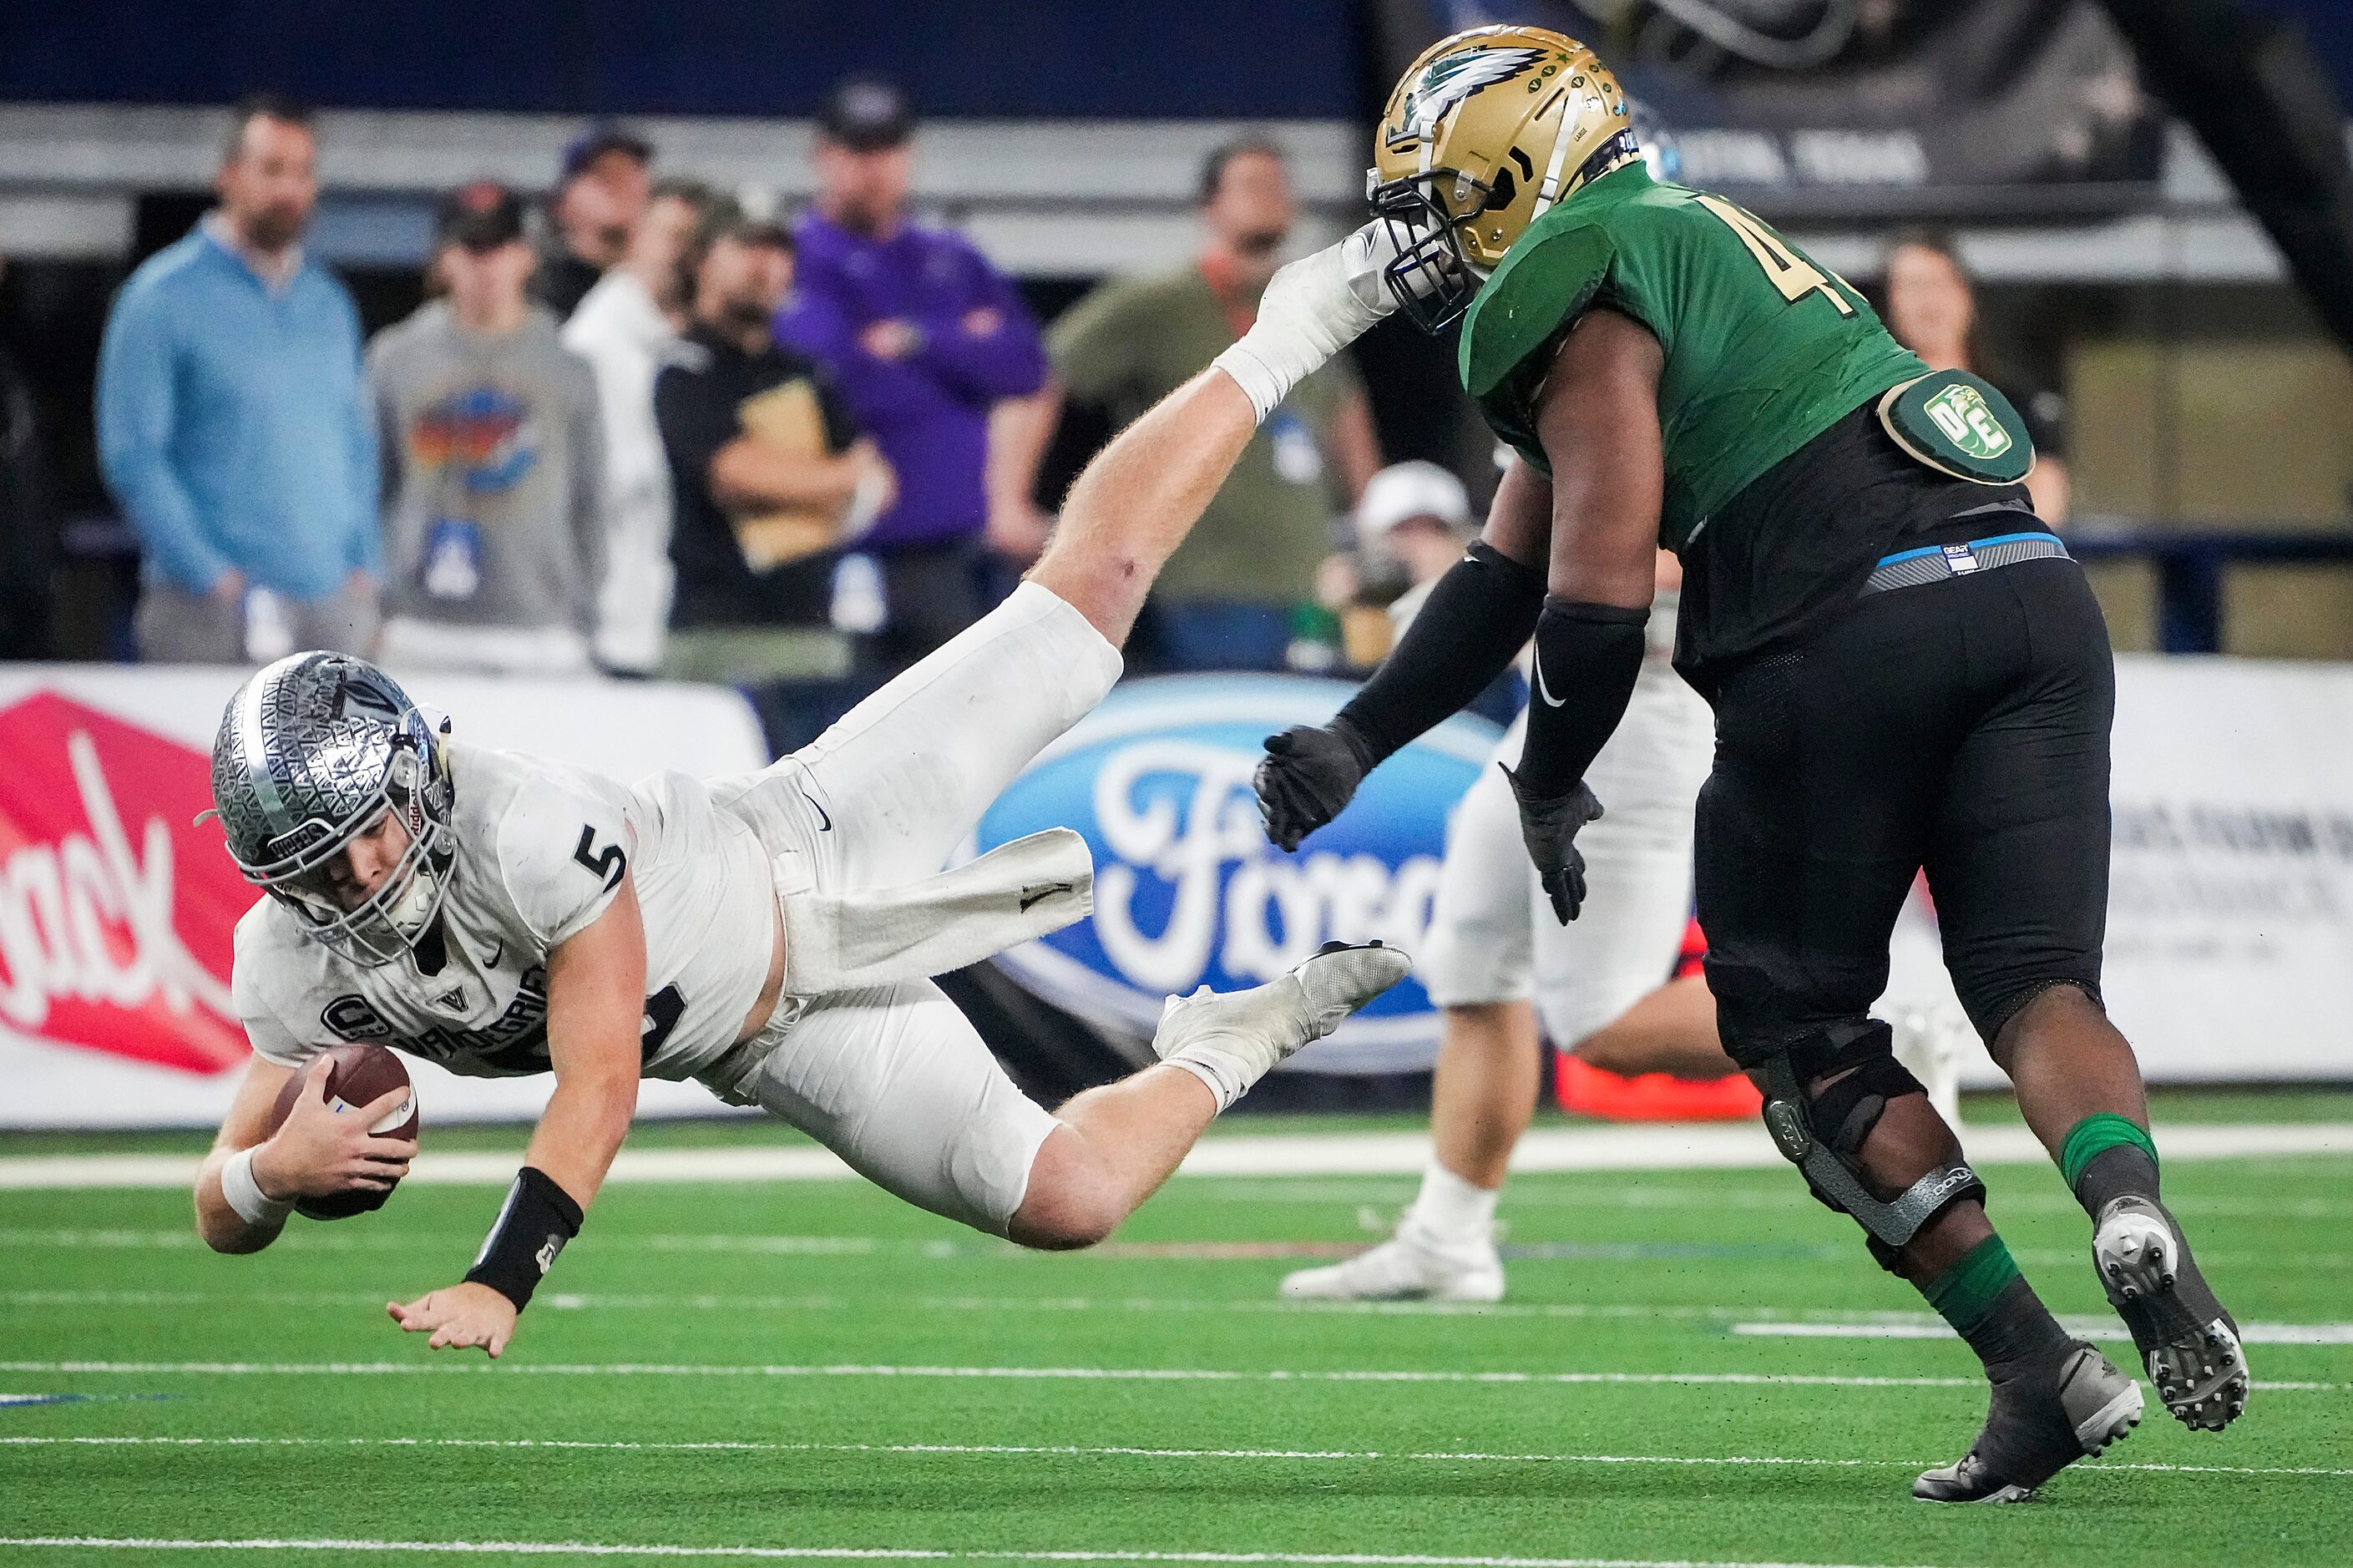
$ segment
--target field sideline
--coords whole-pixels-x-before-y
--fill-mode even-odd
[[[500,1364],[429,1355],[384,1320],[380,1304],[456,1277],[489,1216],[482,1186],[419,1184],[372,1218],[296,1228],[260,1258],[217,1258],[193,1243],[183,1194],[159,1187],[0,1189],[0,1563],[32,1564],[831,1559],[1356,1564],[1377,1568],[1561,1568],[1587,1564],[2301,1564],[2353,1559],[2353,1152],[2203,1153],[2168,1164],[2167,1191],[2248,1333],[2258,1385],[2248,1416],[2221,1437],[2189,1433],[2155,1412],[2132,1439],[2013,1510],[1932,1510],[1907,1500],[1910,1473],[1958,1454],[1983,1412],[1973,1361],[1782,1167],[1530,1172],[1504,1197],[1513,1293],[1498,1309],[1282,1303],[1272,1289],[1284,1270],[1368,1242],[1411,1194],[1409,1175],[1340,1172],[1181,1176],[1096,1254],[1039,1258],[928,1218],[855,1182],[636,1180],[610,1190]],[[1992,1211],[2045,1296],[2081,1331],[2115,1334],[2084,1259],[2086,1226],[2047,1166],[2000,1165]],[[2353,1095],[2168,1096],[2158,1124],[2188,1146],[2236,1128],[2353,1124]],[[184,1161],[201,1139],[0,1136],[0,1164],[97,1154]],[[805,1150],[759,1123],[646,1129],[646,1152]],[[1228,1163],[1254,1139],[1303,1147],[1364,1123],[1238,1117],[1211,1145]],[[446,1155],[512,1153],[518,1131],[482,1128],[427,1140]],[[1973,1100],[1974,1147],[2010,1135],[2006,1113]]]

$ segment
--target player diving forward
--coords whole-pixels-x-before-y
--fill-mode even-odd
[[[1590,50],[1548,30],[1494,26],[1444,39],[1405,73],[1378,128],[1373,202],[1399,235],[1390,284],[1409,315],[1433,330],[1467,308],[1459,358],[1466,389],[1517,454],[1480,542],[1439,584],[1395,653],[1331,725],[1272,737],[1259,782],[1271,835],[1288,847],[1342,810],[1366,771],[1481,690],[1534,631],[1535,694],[1514,786],[1526,847],[1564,923],[1586,896],[1575,834],[1601,809],[1583,780],[1620,719],[1641,663],[1656,544],[1684,562],[1676,666],[1715,709],[1717,752],[1696,816],[1696,896],[1723,1044],[1765,1092],[1767,1126],[1820,1198],[1860,1222],[1873,1257],[1917,1288],[1981,1357],[1992,1389],[1988,1420],[1965,1457],[1915,1481],[1926,1500],[2012,1500],[2127,1432],[2142,1411],[2137,1384],[2053,1321],[1985,1217],[1982,1183],[1868,1010],[1887,979],[1890,930],[1916,870],[1926,868],[1957,993],[2093,1225],[2094,1267],[2168,1407],[2193,1428],[2221,1429],[2243,1409],[2249,1381],[2238,1338],[2163,1205],[2137,1063],[2099,1004],[2107,873],[2112,662],[2099,608],[2060,541],[2040,527],[2020,486],[2032,452],[2000,394],[1962,373],[1935,374],[1892,340],[1859,295],[1728,201],[1651,179],[1641,162],[1618,85]]]
[[[876,1183],[917,1205],[1033,1247],[1081,1247],[1103,1238],[1162,1183],[1211,1120],[1275,1065],[1403,976],[1409,961],[1392,948],[1335,946],[1256,989],[1171,1001],[1153,1044],[1162,1062],[1049,1112],[1023,1097],[930,976],[1065,925],[1091,907],[1092,871],[1082,839],[1054,828],[944,874],[939,867],[1017,772],[1105,696],[1145,592],[1267,414],[1296,383],[1388,310],[1382,231],[1373,226],[1278,274],[1245,338],[1107,446],[1073,487],[1050,549],[1006,604],[864,701],[809,747],[754,774],[706,780],[660,773],[634,787],[433,732],[399,688],[370,665],[335,654],[297,654],[257,673],[228,703],[214,746],[213,790],[233,858],[268,892],[237,927],[232,992],[256,1055],[195,1184],[198,1229],[216,1249],[248,1252],[270,1244],[297,1198],[390,1187],[412,1145],[367,1134],[391,1099],[340,1117],[323,1100],[324,1047],[376,1040],[474,1076],[554,1072],[556,1083],[511,1192],[465,1280],[387,1310],[405,1330],[500,1354],[539,1279],[579,1226],[630,1123],[641,1076],[699,1079],[733,1103],[757,1103],[816,1137]],[[262,1136],[280,1086],[306,1070],[312,1087],[273,1136]]]

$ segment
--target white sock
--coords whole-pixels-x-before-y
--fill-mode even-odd
[[[1500,1191],[1483,1188],[1449,1170],[1433,1156],[1426,1167],[1420,1189],[1410,1212],[1425,1229],[1447,1239],[1485,1237],[1491,1231]]]

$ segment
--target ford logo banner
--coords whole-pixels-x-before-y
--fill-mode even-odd
[[[1113,1033],[1149,1037],[1167,998],[1206,984],[1218,992],[1261,984],[1297,964],[1326,941],[1378,939],[1417,955],[1424,946],[1450,814],[1492,754],[1501,731],[1483,720],[1459,715],[1413,743],[1371,774],[1345,816],[1286,857],[1265,838],[1250,782],[1266,735],[1295,723],[1323,723],[1354,693],[1348,683],[1274,675],[1159,677],[1124,684],[1012,782],[979,821],[975,854],[1050,826],[1070,826],[1083,835],[1096,861],[1095,911],[1090,919],[1001,955],[997,962],[1031,993]],[[1409,978],[1287,1065],[1298,1069],[1347,1074],[1425,1069],[1437,1047],[1441,1024],[1417,979]]]

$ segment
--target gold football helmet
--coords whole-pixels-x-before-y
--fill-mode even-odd
[[[1367,197],[1395,236],[1400,254],[1387,270],[1387,281],[1406,313],[1426,331],[1435,331],[1463,310],[1487,274],[1537,216],[1591,181],[1640,156],[1622,90],[1591,49],[1562,34],[1537,27],[1494,26],[1457,33],[1427,49],[1398,79],[1377,133],[1375,166],[1367,174]]]

